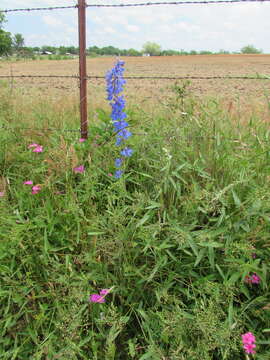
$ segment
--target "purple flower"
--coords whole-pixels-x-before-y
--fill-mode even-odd
[[[115,142],[116,146],[122,145],[121,144],[123,140],[123,138],[119,137],[116,138],[116,144]]]
[[[123,95],[118,95],[123,91],[123,87],[126,82],[123,77],[124,69],[124,61],[118,60],[110,71],[108,71],[106,75],[107,91],[107,98],[110,102],[110,105],[112,110],[111,114],[111,118],[113,123],[114,130],[117,134],[116,141],[116,145],[119,146],[133,134],[126,128],[130,125],[125,120],[127,116],[125,109],[126,102]],[[131,157],[133,150],[127,147],[121,151],[121,155],[125,157]],[[115,165],[118,169],[122,165],[123,159],[119,158],[115,160]],[[123,171],[119,169],[120,170],[116,170],[114,176],[118,179],[123,175]]]
[[[114,175],[116,179],[122,178],[121,177],[123,173],[123,171],[121,170],[116,170]]]
[[[121,167],[123,160],[121,158],[117,158],[115,161],[115,166],[117,167]]]
[[[125,148],[121,151],[121,155],[123,155],[125,157],[130,157],[132,155],[133,151],[133,150],[127,147]]]
[[[126,129],[121,130],[118,134],[118,136],[124,137],[122,138],[124,139],[128,139],[132,134],[131,132]]]

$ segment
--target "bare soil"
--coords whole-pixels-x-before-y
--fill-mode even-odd
[[[130,57],[124,58],[126,65],[126,76],[203,76],[256,76],[256,74],[270,76],[270,55],[196,55],[194,56],[150,57]],[[249,80],[211,79],[209,80],[192,80],[190,87],[190,93],[196,97],[213,97],[218,98],[229,108],[236,105],[248,109],[267,105],[267,100],[270,95],[270,80]],[[78,75],[78,59],[57,61],[47,60],[8,62],[0,62],[0,75]],[[22,93],[28,96],[34,93],[41,96],[51,96],[72,97],[77,102],[79,82],[75,79],[53,79],[41,78],[39,79],[20,79],[8,80],[11,87],[20,89]],[[140,104],[162,102],[170,92],[171,85],[176,81],[168,80],[129,80],[126,86],[126,95],[129,101],[135,104]],[[94,80],[90,79],[88,89],[90,106],[99,106],[105,103],[105,81],[101,79]],[[102,58],[87,59],[88,75],[103,75],[114,65],[114,58],[106,57]]]

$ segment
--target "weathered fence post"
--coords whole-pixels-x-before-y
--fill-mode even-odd
[[[78,15],[79,37],[79,62],[80,84],[80,110],[81,132],[81,138],[87,139],[88,135],[88,131],[87,108],[87,81],[86,58],[86,4],[85,0],[78,0]]]

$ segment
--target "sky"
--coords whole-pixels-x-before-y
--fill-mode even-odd
[[[113,8],[87,8],[87,47],[96,45],[100,47],[111,45],[123,49],[133,48],[141,50],[144,43],[148,41],[154,41],[161,45],[162,49],[204,50],[217,51],[221,49],[232,51],[239,51],[243,46],[251,44],[267,53],[270,53],[270,3],[251,3],[196,5],[174,5],[139,7]],[[12,33],[21,33],[24,37],[26,46],[40,46],[44,45],[59,46],[78,46],[77,19],[77,9],[66,9],[62,10],[9,13],[4,28]],[[77,0],[1,0],[0,9],[26,8],[31,7],[64,6],[75,5]],[[88,0],[88,4],[111,4],[144,2],[144,0]]]

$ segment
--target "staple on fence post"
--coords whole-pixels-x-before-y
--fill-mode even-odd
[[[80,110],[81,132],[81,138],[87,139],[88,135],[88,131],[87,110],[87,81],[86,58],[86,4],[85,0],[78,0],[78,16],[79,38],[79,62],[80,84]]]

